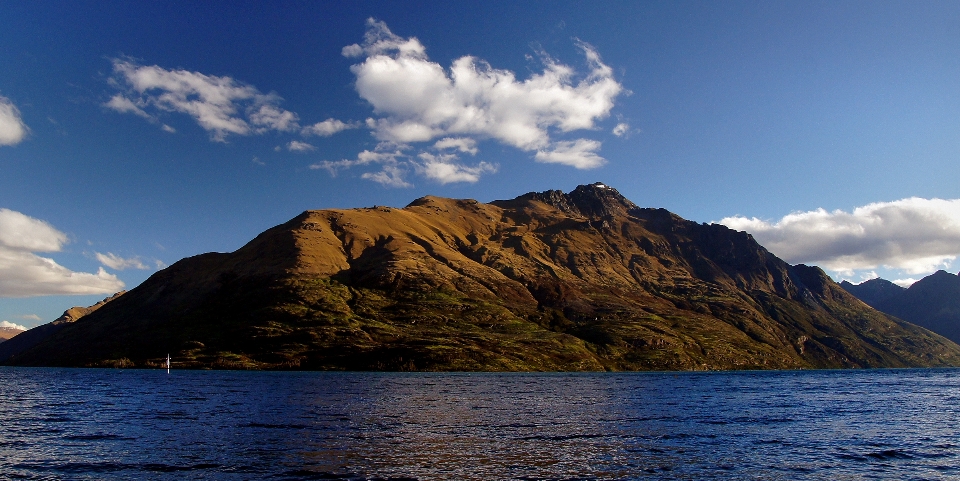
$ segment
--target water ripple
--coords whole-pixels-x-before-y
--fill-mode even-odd
[[[724,373],[472,374],[294,373],[104,370],[0,368],[0,479],[279,479],[360,480],[507,479],[540,480],[638,479],[765,479],[769,480],[956,479],[960,471],[960,432],[954,429],[960,419],[960,369]]]

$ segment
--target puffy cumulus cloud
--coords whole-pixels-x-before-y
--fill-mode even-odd
[[[0,146],[11,145],[15,145],[21,142],[27,135],[28,129],[22,120],[19,109],[6,97],[0,96]]]
[[[847,212],[840,210],[829,212],[823,209],[813,211],[792,213],[775,222],[737,216],[722,219],[718,222],[734,229],[748,231],[763,245],[775,254],[791,263],[812,263],[845,275],[853,275],[853,271],[882,267],[902,270],[909,274],[924,274],[948,265],[960,255],[960,200],[909,198],[892,202],[874,203]],[[903,284],[913,279],[903,279]]]
[[[20,325],[4,320],[0,322],[0,328],[11,329],[22,330],[26,330],[28,329],[24,326]]]
[[[95,254],[96,259],[102,264],[114,270],[122,270],[131,269],[146,270],[150,268],[138,257],[124,258],[115,254],[111,253],[104,254],[97,252]]]
[[[304,135],[314,135],[328,137],[345,130],[358,128],[360,124],[354,123],[346,123],[337,119],[329,118],[329,119],[304,127],[301,132]]]
[[[95,273],[74,272],[58,264],[52,259],[36,255],[35,252],[59,252],[67,241],[67,236],[45,222],[8,209],[0,209],[0,297],[29,297],[46,295],[95,294],[113,293],[122,289],[125,285],[116,276],[108,273],[101,268]]]
[[[577,42],[587,61],[589,72],[579,77],[574,69],[540,53],[545,69],[525,80],[519,80],[513,72],[494,68],[484,61],[469,55],[456,59],[448,70],[429,59],[425,48],[416,37],[402,38],[392,33],[385,23],[369,18],[363,43],[344,47],[342,55],[363,60],[350,68],[356,77],[356,90],[373,108],[376,117],[367,119],[366,124],[379,140],[402,144],[436,141],[434,150],[454,149],[473,155],[477,153],[476,138],[491,139],[535,154],[537,161],[563,164],[583,169],[601,166],[605,162],[597,153],[601,142],[584,139],[558,141],[553,138],[554,134],[596,129],[596,121],[608,117],[623,86],[613,78],[612,69],[603,63],[595,49],[586,43]],[[474,182],[480,172],[492,172],[490,164],[468,167],[448,162],[427,162],[416,171],[434,180],[451,179]],[[439,172],[453,172],[445,176]]]
[[[314,151],[316,147],[308,143],[299,141],[290,141],[286,146],[289,151],[302,152]]]

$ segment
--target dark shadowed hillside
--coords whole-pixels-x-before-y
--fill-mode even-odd
[[[74,322],[82,317],[91,313],[125,293],[125,291],[121,291],[110,297],[98,302],[92,306],[87,307],[77,306],[68,309],[58,318],[51,322],[26,331],[20,331],[16,338],[0,346],[0,363],[33,347],[67,325]]]
[[[641,209],[604,184],[592,184],[569,192],[547,191],[489,203],[424,196],[402,209],[386,207],[309,211],[263,233],[236,252],[203,254],[179,261],[116,300],[62,328],[6,362],[20,365],[157,366],[169,351],[178,367],[295,369],[458,370],[636,370],[934,366],[960,364],[960,347],[944,338],[864,306],[814,266],[790,266],[756,243],[750,235],[721,226],[693,223],[662,209]]]
[[[889,299],[894,298],[902,294],[907,289],[884,279],[877,278],[865,281],[859,284],[853,284],[845,280],[840,283],[840,286],[870,306],[875,307]]]

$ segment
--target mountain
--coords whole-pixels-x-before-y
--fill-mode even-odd
[[[867,281],[859,285],[840,284],[847,290],[871,306],[881,311],[926,328],[956,342],[960,342],[960,274],[954,275],[940,269],[935,273],[923,278],[905,289],[881,279]],[[881,292],[873,287],[888,284],[898,289],[883,287]],[[864,289],[867,284],[872,285]]]
[[[120,291],[112,296],[98,302],[92,306],[86,307],[77,306],[66,310],[59,318],[49,323],[24,331],[19,331],[16,339],[11,339],[0,346],[0,363],[24,351],[32,348],[67,325],[74,322],[82,317],[91,313],[122,295],[126,291]]]
[[[888,299],[896,297],[902,294],[907,289],[891,282],[880,278],[876,278],[857,284],[853,284],[845,280],[840,283],[841,287],[858,298],[865,303],[875,308],[878,305]]]
[[[639,208],[608,185],[583,185],[568,193],[554,190],[489,203],[424,196],[401,209],[388,207],[309,211],[264,232],[234,253],[209,253],[186,258],[157,273],[136,288],[7,359],[6,363],[22,365],[159,367],[169,352],[176,367],[209,368],[396,370],[674,370],[932,366],[960,364],[960,346],[926,330],[867,308],[816,267],[787,264],[767,251],[748,234],[720,226],[690,222],[662,209]]]
[[[24,330],[13,327],[6,327],[0,326],[0,343],[9,340],[14,337],[24,332]]]

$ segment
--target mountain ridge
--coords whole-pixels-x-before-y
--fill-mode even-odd
[[[930,332],[869,309],[813,266],[790,266],[763,248],[748,234],[719,225],[690,222],[663,209],[640,208],[607,185],[596,182],[570,191],[535,192],[486,204],[471,200],[423,196],[403,208],[382,207],[307,211],[264,232],[233,253],[209,253],[186,258],[157,273],[136,288],[7,360],[10,364],[156,367],[170,351],[177,366],[200,368],[430,370],[659,370],[845,367],[898,367],[960,364],[960,346]]]
[[[954,275],[943,270],[938,271],[914,283],[908,288],[904,288],[882,279],[874,279],[855,285],[845,281],[840,285],[875,309],[918,325],[944,336],[955,342],[960,342],[960,274]]]

